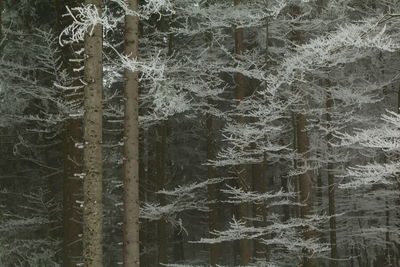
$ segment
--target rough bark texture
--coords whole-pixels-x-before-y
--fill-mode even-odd
[[[125,73],[124,108],[125,113],[124,116],[124,219],[123,223],[124,237],[124,244],[123,258],[125,267],[139,267],[140,263],[139,240],[139,132],[138,115],[139,117],[138,98],[139,87],[138,80],[138,73],[126,69]],[[132,59],[138,58],[138,16],[126,15],[125,22],[125,55]],[[127,0],[129,9],[138,11],[138,0]]]
[[[338,260],[334,260],[338,258],[337,246],[336,225],[336,218],[334,215],[336,214],[335,201],[335,185],[333,169],[334,169],[334,164],[331,162],[329,162],[327,167],[328,175],[328,192],[329,208],[329,212],[330,220],[329,218],[330,228],[330,236],[331,256],[332,260],[330,262],[330,267],[338,267]],[[332,120],[332,116],[331,115],[334,104],[331,94],[328,91],[326,100],[327,118],[327,123],[330,124]],[[334,137],[330,131],[327,136],[328,154],[333,149],[330,143]]]
[[[84,267],[102,267],[102,172],[103,174],[102,165],[102,26],[98,24],[94,27],[92,35],[86,34],[85,39],[85,60],[84,79],[86,84],[84,90],[84,171],[85,175],[83,185],[84,202],[83,207],[83,245]],[[101,16],[101,0],[86,0],[85,4],[96,7]]]
[[[302,155],[303,159],[298,162],[298,166],[300,169],[307,168],[307,163],[309,159],[309,139],[307,131],[307,119],[305,114],[299,113],[295,115],[296,127],[297,152]],[[313,202],[312,184],[312,180],[311,175],[309,171],[304,171],[299,177],[300,202],[305,205],[300,208],[300,216],[303,218],[311,214]],[[304,43],[304,39],[303,32],[299,30],[294,30],[293,33],[292,39],[295,43],[300,45]],[[305,253],[303,267],[312,267],[317,266],[316,260],[311,257],[307,251]],[[301,15],[301,8],[296,5],[292,5],[292,16],[297,17]],[[315,234],[308,229],[304,229],[304,238],[307,239],[311,238]]]

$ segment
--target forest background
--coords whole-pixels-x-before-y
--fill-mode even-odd
[[[0,0],[0,152],[0,266],[17,267],[187,266],[352,266],[400,266],[400,179],[400,86],[399,79],[400,3],[396,0],[141,0]]]

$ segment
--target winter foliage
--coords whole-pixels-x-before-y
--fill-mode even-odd
[[[102,62],[103,74],[103,150],[103,266],[121,266],[124,250],[123,214],[126,210],[123,197],[124,139],[124,90],[126,72],[136,73],[139,86],[138,150],[140,213],[140,254],[141,266],[303,266],[400,266],[399,236],[400,108],[399,90],[400,10],[397,1],[317,0],[192,0],[140,0],[138,10],[133,10],[127,0],[106,0],[100,9],[88,1],[2,0],[0,59],[0,131],[1,135],[0,188],[0,266],[62,266],[68,254],[65,231],[72,223],[67,209],[77,212],[74,219],[80,218],[84,204],[80,187],[85,177],[80,156],[88,145],[80,137],[85,126],[80,123],[87,110],[83,103],[84,88],[91,83],[82,75],[87,60],[84,44],[98,25],[102,25],[103,37]],[[126,15],[139,19],[139,53],[135,58],[124,52]],[[78,189],[69,196],[67,185],[72,179]],[[83,264],[81,253],[74,263]],[[82,234],[73,236],[80,245]]]

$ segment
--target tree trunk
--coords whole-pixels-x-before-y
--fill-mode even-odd
[[[256,164],[253,165],[253,185],[254,191],[257,191],[262,194],[266,193],[267,189],[266,184],[266,177],[265,172],[266,162],[265,155],[262,163]],[[255,213],[256,217],[260,217],[261,221],[257,221],[257,227],[262,228],[267,226],[267,206],[266,208],[267,203],[265,201],[261,203],[254,205]],[[261,242],[257,241],[255,243],[255,256],[258,258],[263,257],[267,262],[269,259],[269,255],[268,246]]]
[[[241,186],[246,192],[251,188],[251,177],[250,173],[249,166],[245,165],[239,165],[237,171],[238,175]],[[244,266],[248,264],[250,260],[251,254],[251,241],[243,238],[240,242],[240,264]],[[237,101],[241,101],[245,96],[245,81],[244,76],[240,73],[235,73],[235,81],[236,85],[235,90],[235,97]],[[243,40],[244,36],[243,28],[236,28],[234,33],[235,45],[235,54],[240,56],[243,52],[244,48]],[[239,207],[239,215],[241,220],[246,220],[246,218],[250,217],[250,203],[242,203]],[[242,0],[234,0],[234,5],[236,6],[240,4]],[[244,117],[239,117],[237,121],[240,123],[244,123]]]
[[[262,194],[267,192],[267,186],[266,167],[268,163],[267,160],[267,155],[264,151],[262,162],[257,164],[252,165],[252,173],[253,191],[257,191]],[[257,205],[254,205],[254,217],[259,217],[261,221],[258,221],[256,226],[261,228],[267,226],[267,204],[265,201]],[[254,256],[257,258],[264,257],[267,262],[269,259],[269,247],[261,242],[256,240],[254,244],[255,247],[254,252]],[[266,33],[265,52],[265,72],[268,73],[269,65],[269,19],[267,16],[266,20],[265,35]],[[266,9],[268,9],[268,1],[266,1]],[[267,88],[270,85],[266,83]],[[273,178],[270,179],[273,181]]]
[[[85,36],[85,57],[84,80],[86,84],[84,88],[84,153],[83,157],[85,177],[83,183],[83,193],[84,197],[83,212],[83,245],[84,267],[102,267],[103,263],[102,258],[102,225],[102,156],[102,25],[98,24],[93,27],[92,36],[88,32]],[[102,11],[101,6],[102,0],[86,0],[85,4],[96,8],[101,17]]]
[[[337,246],[336,225],[336,220],[335,213],[336,215],[335,200],[335,186],[333,168],[334,170],[334,164],[329,161],[327,169],[328,175],[328,192],[329,208],[329,212],[330,220],[329,218],[330,228],[330,238],[331,254],[330,267],[338,267],[338,260],[334,260],[338,258]],[[331,114],[333,110],[334,104],[332,97],[330,92],[327,92],[326,106],[327,112],[327,122],[329,126],[332,122],[332,118]],[[330,131],[326,138],[327,138],[328,154],[331,155],[332,147],[330,143],[333,139],[333,135]]]
[[[156,152],[157,168],[156,192],[164,188],[165,186],[166,171],[167,159],[167,130],[168,122],[163,120],[157,129],[157,148]],[[169,235],[168,232],[167,223],[162,217],[157,223],[157,231],[158,253],[158,265],[163,266],[168,263],[168,239]],[[173,54],[174,48],[174,42],[172,34],[168,34],[168,51],[167,55],[170,56]],[[166,205],[165,195],[159,194],[157,197],[158,202],[163,206]],[[158,27],[162,28],[168,26],[170,26],[169,22],[164,22],[160,20],[161,25]]]
[[[297,146],[298,142],[297,137],[297,126],[296,115],[293,111],[291,114],[293,131],[293,149],[297,151]],[[300,217],[300,206],[296,205],[292,208],[292,215],[297,218]],[[299,192],[300,190],[299,179],[294,178],[293,181],[294,192]],[[287,219],[287,221],[290,217],[290,214],[288,204],[283,207],[284,209],[284,217],[288,218]],[[293,163],[294,168],[298,168],[298,160],[294,158]],[[297,194],[295,200],[298,202],[300,202],[299,194],[298,196]],[[285,187],[283,187],[286,192],[287,191],[288,192],[287,184],[286,183],[286,191]],[[289,215],[286,216],[286,212]],[[286,208],[287,211],[285,211]]]
[[[139,87],[138,80],[138,73],[129,70],[125,70],[124,107],[124,182],[124,211],[123,230],[124,234],[123,243],[123,261],[125,267],[140,267],[139,237],[139,149],[138,98]],[[126,15],[125,20],[125,55],[132,59],[138,58],[138,25],[139,21],[137,16]],[[138,11],[138,0],[129,0],[127,3],[130,10]]]
[[[218,219],[218,215],[217,196],[218,198],[217,185],[215,184],[208,184],[208,201],[210,202],[209,207],[210,210],[209,215],[209,232],[213,231],[217,229]],[[207,136],[207,160],[214,160],[216,156],[215,148],[216,146],[214,130],[213,125],[213,116],[209,113],[206,120]],[[210,247],[210,265],[215,267],[218,263],[219,259],[219,244],[210,244],[209,249]],[[208,171],[208,179],[216,178],[216,169],[212,166],[208,166],[207,173]],[[212,104],[211,100],[208,100],[209,104]]]
[[[82,119],[69,118],[65,122],[64,150],[65,148],[64,171],[63,194],[63,267],[75,267],[77,263],[81,262],[82,258],[82,242],[80,236],[82,233],[82,223],[81,208],[79,204],[82,200],[82,181],[76,174],[82,173],[82,150],[76,146],[76,142],[82,141]]]
[[[0,0],[0,40],[4,39],[3,38],[3,30],[2,26],[3,20],[3,15],[4,5],[3,0]]]
[[[306,133],[307,121],[305,114],[296,114],[297,126],[297,138],[298,142],[297,147],[298,153],[304,156],[303,157],[302,161],[298,163],[299,168],[307,168],[307,161],[309,157],[309,140],[307,132]],[[311,189],[312,185],[311,177],[309,171],[305,171],[305,172],[299,175],[300,197],[300,201],[305,205],[300,208],[300,217],[304,218],[311,213],[312,203],[312,193]]]
[[[300,202],[305,206],[301,206],[300,210],[300,214],[301,218],[305,218],[306,216],[311,214],[313,201],[312,190],[312,183],[311,176],[309,171],[305,171],[305,172],[299,175]],[[305,114],[296,114],[297,126],[297,138],[298,142],[297,146],[297,150],[303,157],[302,161],[299,161],[298,166],[301,168],[307,168],[307,161],[309,158],[309,140],[307,132],[306,133],[307,121]],[[307,254],[309,254],[306,250],[304,260],[303,267],[312,267],[316,266],[316,261]],[[309,239],[313,237],[313,232],[308,229],[304,229],[304,238]]]
[[[296,124],[297,148],[297,152],[302,155],[303,159],[298,162],[298,166],[301,170],[303,168],[308,169],[307,163],[309,159],[309,139],[307,131],[307,119],[305,114],[297,113],[299,114],[295,114]],[[305,218],[306,216],[311,214],[313,201],[312,184],[312,180],[311,175],[309,171],[303,171],[303,173],[299,175],[300,202],[305,205],[300,207],[300,214],[301,218]],[[299,30],[294,30],[292,39],[295,43],[300,45],[304,43],[304,39],[303,32]],[[308,251],[305,251],[303,267],[313,267],[317,264],[315,260],[310,256]],[[301,15],[301,8],[296,5],[292,5],[292,16],[297,17]],[[313,232],[308,229],[304,229],[304,238],[309,239],[313,237]]]
[[[210,210],[208,219],[209,232],[217,230],[218,220],[219,215],[218,206],[218,186],[215,184],[209,184],[207,188],[209,207]],[[208,113],[206,117],[207,141],[207,160],[216,160],[216,144],[214,125],[214,118],[212,114]],[[215,266],[219,263],[220,244],[216,243],[209,245],[210,259],[210,266]],[[207,166],[207,173],[208,179],[212,179],[216,177],[217,169],[213,166]],[[206,33],[206,40],[209,46],[209,49],[212,49],[212,39],[213,37],[211,33]],[[211,96],[208,100],[208,105],[213,106],[214,102]],[[204,4],[208,7],[208,1]]]
[[[147,159],[147,175],[146,180],[141,179],[141,183],[145,182],[146,193],[146,197],[145,201],[153,202],[157,201],[155,192],[157,191],[158,162],[157,147],[158,143],[152,141],[157,139],[157,126],[152,126],[147,129],[146,144],[145,149],[147,156],[146,161]],[[157,244],[157,240],[158,232],[153,229],[157,229],[158,221],[151,221],[145,220],[143,224],[140,229],[145,231],[145,236],[140,243],[142,248],[148,249],[150,247]],[[158,260],[157,251],[146,253],[141,262],[141,266],[157,266]]]
[[[82,181],[77,174],[83,173],[82,166],[83,156],[82,149],[76,144],[83,143],[82,138],[83,134],[82,129],[82,117],[70,115],[64,122],[64,134],[63,138],[64,154],[63,194],[63,240],[62,249],[63,267],[74,267],[82,261],[82,240],[80,236],[82,235],[82,211],[79,203],[82,201]],[[71,92],[67,91],[64,96],[65,102],[78,102],[79,109],[81,103],[81,98],[83,91],[83,86],[80,80],[83,75],[83,71],[75,71],[81,67],[81,63],[69,60],[79,57],[75,52],[82,48],[83,44],[70,44],[62,47],[62,58],[64,67],[67,69],[69,75],[73,80],[71,85],[77,88],[82,87]],[[60,31],[65,27],[72,23],[72,18],[68,16],[61,16],[67,12],[65,6],[74,7],[78,6],[82,4],[82,0],[59,0],[55,2]]]
[[[166,141],[167,131],[166,122],[163,121],[158,127],[158,132],[157,157],[157,178],[156,191],[163,189],[165,185],[165,178],[166,156]],[[167,252],[168,254],[168,235],[166,222],[164,219],[160,219],[157,223],[158,250],[158,265],[161,266],[168,263]],[[157,198],[162,207],[166,204],[164,195],[159,194]]]
[[[180,230],[182,229],[176,228],[175,227],[173,234],[174,238],[173,243],[173,262],[176,263],[181,263],[185,260],[184,245],[184,232]]]

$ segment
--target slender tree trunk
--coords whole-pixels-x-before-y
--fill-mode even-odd
[[[80,236],[82,235],[82,211],[79,203],[82,203],[82,181],[77,174],[83,173],[82,166],[83,154],[79,144],[83,143],[82,138],[83,134],[82,129],[82,117],[72,114],[64,121],[64,135],[63,139],[64,151],[63,199],[63,240],[62,249],[63,267],[74,267],[82,261],[82,240]],[[78,56],[75,52],[82,48],[83,44],[71,44],[62,47],[63,66],[67,69],[69,76],[73,78],[72,86],[80,89],[65,93],[64,98],[66,102],[78,102],[78,109],[82,103],[80,103],[83,91],[83,86],[80,80],[83,75],[83,71],[77,71],[82,65],[76,60]],[[60,30],[72,23],[72,18],[61,16],[67,11],[65,6],[74,7],[78,6],[82,4],[82,0],[56,0],[56,7]]]
[[[245,165],[239,165],[237,171],[239,178],[241,186],[245,191],[251,190],[251,178],[249,166]],[[240,242],[240,264],[244,266],[248,264],[250,260],[251,254],[251,244],[250,240],[246,239],[242,239]],[[240,73],[235,73],[235,81],[236,85],[235,92],[235,97],[237,101],[241,101],[245,96],[245,80],[244,76]],[[244,48],[244,32],[243,28],[236,28],[234,33],[235,45],[235,54],[240,56],[243,52]],[[246,220],[246,218],[250,217],[250,203],[242,203],[239,207],[239,214],[241,220]],[[240,4],[242,0],[234,0],[234,5],[236,6]],[[237,119],[239,123],[244,123],[244,119],[245,118],[241,117]]]
[[[0,41],[2,41],[3,37],[3,30],[2,26],[3,20],[3,15],[4,5],[3,0],[0,0]]]
[[[219,215],[217,199],[218,201],[218,188],[216,184],[209,184],[207,188],[209,207],[210,211],[208,220],[209,228],[209,232],[217,230],[218,220]],[[214,125],[214,118],[212,114],[208,113],[206,118],[207,140],[207,160],[216,160],[216,144]],[[210,266],[216,266],[219,262],[220,244],[217,243],[209,245],[210,259]],[[216,177],[217,169],[213,166],[207,166],[207,173],[208,179],[212,179]],[[209,46],[209,49],[212,49],[212,39],[213,37],[211,33],[206,33],[206,40]],[[211,96],[208,100],[208,105],[213,106],[214,102]],[[204,4],[208,7],[208,1]]]
[[[258,192],[262,194],[262,193],[266,193],[266,175],[265,171],[266,161],[265,156],[263,162],[258,164],[254,164],[252,173],[253,175],[253,190]],[[259,217],[260,221],[257,221],[256,226],[260,228],[267,226],[267,213],[266,202],[262,202],[262,203],[254,205],[255,213],[255,217]],[[257,241],[255,243],[255,249],[254,251],[257,258],[263,257],[268,262],[269,254],[268,247],[261,242]]]
[[[86,84],[84,88],[84,153],[83,157],[85,177],[83,183],[83,193],[84,197],[83,212],[83,245],[84,267],[102,267],[103,263],[102,256],[103,252],[102,231],[103,226],[102,219],[102,176],[103,172],[102,163],[102,25],[98,24],[93,27],[92,36],[88,32],[85,36],[85,57],[84,80]],[[102,13],[102,0],[86,0],[85,4],[97,9],[100,17]]]
[[[267,157],[266,153],[264,151],[262,162],[257,164],[252,165],[252,170],[253,178],[252,176],[253,187],[253,191],[257,191],[262,194],[267,192],[267,179],[266,175]],[[261,221],[257,221],[257,227],[263,228],[267,226],[267,204],[265,201],[257,205],[254,205],[254,213],[255,217],[259,217]],[[264,257],[267,262],[269,259],[269,250],[268,246],[257,240],[254,244],[255,248],[254,250],[254,254],[256,258]],[[265,32],[266,36],[265,47],[265,72],[268,73],[269,65],[269,18],[266,18],[266,23]],[[267,0],[265,8],[268,9],[268,0]],[[265,84],[265,86],[269,87],[269,84]]]
[[[162,121],[157,130],[157,140],[158,138],[156,155],[157,161],[157,171],[156,192],[164,188],[165,184],[166,173],[167,159],[167,125],[168,125],[167,121]],[[161,266],[168,263],[168,230],[166,221],[164,219],[160,219],[157,223],[158,252],[158,265]],[[172,55],[174,48],[174,42],[172,34],[168,34],[168,56]],[[158,202],[163,206],[166,202],[164,195],[160,194],[157,197]],[[170,24],[165,24],[161,26],[169,25]]]
[[[291,114],[292,119],[293,135],[293,150],[297,150],[297,146],[298,142],[297,137],[297,126],[296,115],[293,111]],[[300,206],[296,205],[292,208],[292,212],[293,216],[297,218],[300,217]],[[292,182],[293,182],[294,186],[294,192],[299,192],[299,179],[294,178]],[[283,206],[284,212],[284,218],[289,219],[290,217],[289,209],[288,205]],[[294,168],[298,168],[298,160],[294,158],[293,162],[293,166]],[[296,201],[299,202],[300,200],[299,196],[297,194],[296,196]],[[283,187],[286,192],[288,191],[287,184],[285,184],[285,187]]]
[[[323,204],[323,196],[324,198],[323,191],[323,168],[320,168],[318,172],[316,179],[317,177],[317,188],[319,188],[315,190],[316,192],[316,201],[318,204],[318,206],[322,206]]]
[[[393,262],[394,266],[400,266],[400,243],[393,241],[393,248],[391,252],[393,253],[393,257],[392,262]],[[397,107],[397,113],[400,114],[400,87],[398,87],[397,90],[397,104],[396,109]],[[395,205],[398,207],[400,204],[400,198],[397,198],[395,201]],[[400,215],[397,211],[393,216],[397,219],[400,217]],[[397,190],[400,190],[400,182],[397,182]],[[398,156],[393,160],[399,161],[400,159],[400,157]],[[398,178],[395,180],[399,181],[399,176],[395,177]]]
[[[165,179],[166,157],[166,145],[167,129],[166,122],[163,121],[158,127],[158,132],[157,157],[157,178],[156,191],[163,189],[165,185]],[[161,266],[168,263],[168,235],[166,222],[164,219],[160,219],[157,223],[158,250],[158,265]],[[164,195],[159,194],[157,198],[159,202],[162,206],[166,204]]]
[[[176,263],[180,263],[185,260],[184,245],[184,240],[183,235],[184,233],[179,228],[175,228],[174,230],[173,237],[174,235],[173,254],[173,262]]]
[[[312,183],[311,176],[309,171],[306,171],[299,175],[299,180],[300,200],[303,205],[300,209],[300,214],[301,218],[305,218],[306,216],[311,214],[312,208],[313,199],[312,192]],[[307,132],[306,133],[307,121],[305,114],[296,114],[297,128],[297,139],[298,141],[297,150],[303,157],[302,161],[299,161],[298,166],[301,168],[307,168],[307,161],[309,158],[309,140]],[[309,254],[306,250],[303,265],[303,267],[312,267],[317,266],[315,260],[308,255]],[[313,237],[314,233],[308,229],[304,229],[304,238],[309,239]]]
[[[218,211],[217,200],[218,196],[217,189],[217,184],[209,184],[208,187],[208,201],[210,202],[209,207],[210,210],[209,215],[209,231],[213,231],[217,229],[218,219]],[[216,156],[215,148],[216,144],[213,123],[213,116],[209,113],[206,120],[207,136],[207,160],[214,160]],[[211,266],[217,266],[219,259],[219,244],[210,244],[210,262]],[[212,166],[208,166],[207,173],[208,171],[208,179],[216,178],[216,169]],[[212,105],[212,100],[208,100],[209,104]]]
[[[384,264],[389,265],[394,265],[393,256],[391,252],[391,244],[389,227],[390,227],[390,209],[388,201],[386,201],[386,213],[385,211],[386,219],[386,225],[387,229],[385,235],[386,246],[386,250],[384,256]]]
[[[153,202],[157,201],[155,192],[157,191],[158,171],[158,167],[159,157],[157,153],[158,145],[158,141],[154,143],[154,140],[157,140],[157,132],[158,126],[153,126],[148,128],[147,133],[147,143],[145,148],[147,155],[147,171],[146,190],[149,194],[146,194],[146,201]],[[157,239],[158,235],[157,230],[158,221],[150,221],[146,220],[144,226],[140,228],[143,230],[145,226],[146,234],[145,239],[141,240],[141,246],[147,248],[151,247],[158,244],[158,240]],[[145,255],[144,260],[140,261],[142,266],[157,266],[158,262],[158,251],[154,251]],[[140,181],[143,182],[143,179]]]
[[[296,124],[297,148],[297,152],[302,155],[303,159],[298,162],[298,166],[301,170],[303,168],[308,169],[307,163],[310,157],[309,152],[309,139],[307,131],[307,119],[305,114],[297,113],[295,116]],[[303,171],[303,173],[299,175],[300,202],[305,205],[300,207],[300,214],[301,218],[305,218],[306,216],[311,214],[313,202],[312,181],[311,175],[309,171]],[[312,267],[316,266],[316,262],[306,250],[305,252],[303,267]],[[304,39],[303,32],[299,30],[293,30],[293,41],[300,45],[304,43]],[[301,15],[301,8],[296,5],[292,5],[292,16],[297,17]],[[309,239],[313,237],[314,233],[308,229],[304,229],[304,238]]]
[[[79,203],[82,201],[82,180],[74,174],[82,173],[82,150],[76,146],[76,143],[82,140],[82,119],[70,118],[65,121],[64,149],[65,153],[64,166],[63,199],[63,267],[75,267],[77,263],[81,262],[82,258],[82,242],[80,236],[82,233],[82,211]]]
[[[124,219],[123,223],[124,239],[124,243],[123,261],[125,267],[140,267],[139,237],[139,132],[138,115],[139,117],[138,98],[139,87],[138,80],[138,73],[125,69],[124,109],[125,112],[124,117]],[[125,20],[125,55],[132,59],[138,58],[138,16],[126,15]],[[138,11],[138,0],[128,0],[127,3],[130,10]]]
[[[330,267],[338,267],[338,261],[334,259],[338,258],[337,246],[336,225],[336,220],[335,213],[336,215],[335,200],[335,189],[334,172],[333,174],[334,168],[334,164],[329,161],[327,169],[328,173],[328,192],[329,208],[329,212],[330,220],[329,218],[330,228],[330,238],[331,254]],[[333,110],[334,104],[332,97],[330,92],[327,92],[326,106],[327,112],[327,122],[329,125],[332,121],[332,117],[331,114]],[[332,148],[330,143],[333,139],[333,135],[330,131],[327,136],[328,153],[331,154]]]
[[[297,164],[301,168],[307,168],[307,161],[309,157],[309,140],[307,132],[306,133],[307,122],[306,118],[304,114],[296,114],[297,126],[297,136],[298,142],[297,147],[298,153],[304,156],[303,157],[302,161]],[[300,197],[300,201],[305,205],[300,208],[300,217],[304,218],[311,213],[312,203],[312,193],[311,189],[312,185],[311,177],[309,171],[305,171],[305,172],[299,175]]]

